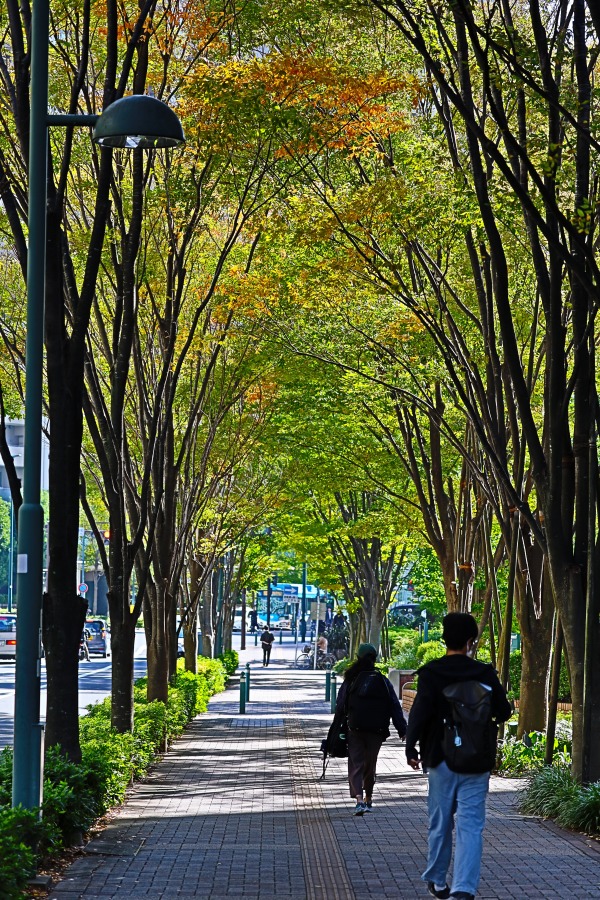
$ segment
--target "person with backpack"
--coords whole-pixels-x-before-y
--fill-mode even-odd
[[[478,638],[478,625],[471,614],[454,612],[445,616],[443,622],[443,639],[447,649],[445,656],[428,663],[418,670],[417,694],[409,716],[406,750],[408,764],[415,770],[421,766],[428,773],[429,789],[428,806],[429,826],[427,867],[422,876],[431,897],[473,900],[479,886],[486,804],[490,773],[495,764],[497,724],[510,718],[512,709],[493,667],[470,658]],[[452,831],[456,834],[455,855],[451,890],[446,881],[452,850]]]
[[[275,639],[273,634],[272,634],[269,629],[265,624],[263,632],[261,635],[261,646],[263,650],[263,666],[267,667],[269,664],[272,646]]]
[[[357,660],[347,668],[337,699],[335,723],[347,719],[348,771],[350,794],[356,803],[353,815],[360,816],[372,812],[372,798],[376,775],[377,758],[382,744],[390,735],[389,729],[390,717],[400,737],[404,737],[406,733],[406,723],[399,700],[390,681],[375,668],[377,650],[370,642],[359,645]]]

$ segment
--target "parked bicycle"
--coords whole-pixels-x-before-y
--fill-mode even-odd
[[[314,654],[312,646],[307,645],[296,655],[295,666],[302,669],[314,669]],[[316,669],[325,670],[333,668],[337,661],[336,656],[331,653],[318,651]]]

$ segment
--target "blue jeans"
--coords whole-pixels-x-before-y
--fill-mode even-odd
[[[427,868],[421,877],[423,881],[434,882],[439,885],[445,885],[452,852],[452,829],[456,827],[456,843],[451,892],[461,891],[475,895],[479,884],[485,820],[485,806],[489,783],[489,772],[478,774],[460,774],[452,772],[443,762],[428,771],[429,787],[428,807],[429,817],[428,856]]]

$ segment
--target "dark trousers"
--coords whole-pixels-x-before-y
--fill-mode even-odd
[[[383,741],[382,735],[365,732],[359,732],[348,730],[348,778],[351,797],[362,796],[363,790],[366,797],[371,797],[376,777],[376,767],[378,755]]]
[[[271,652],[271,644],[267,647],[263,646],[263,665],[264,665],[268,666],[270,658]]]

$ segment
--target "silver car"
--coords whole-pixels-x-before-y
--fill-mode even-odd
[[[12,615],[0,615],[0,659],[16,658],[16,616]]]

